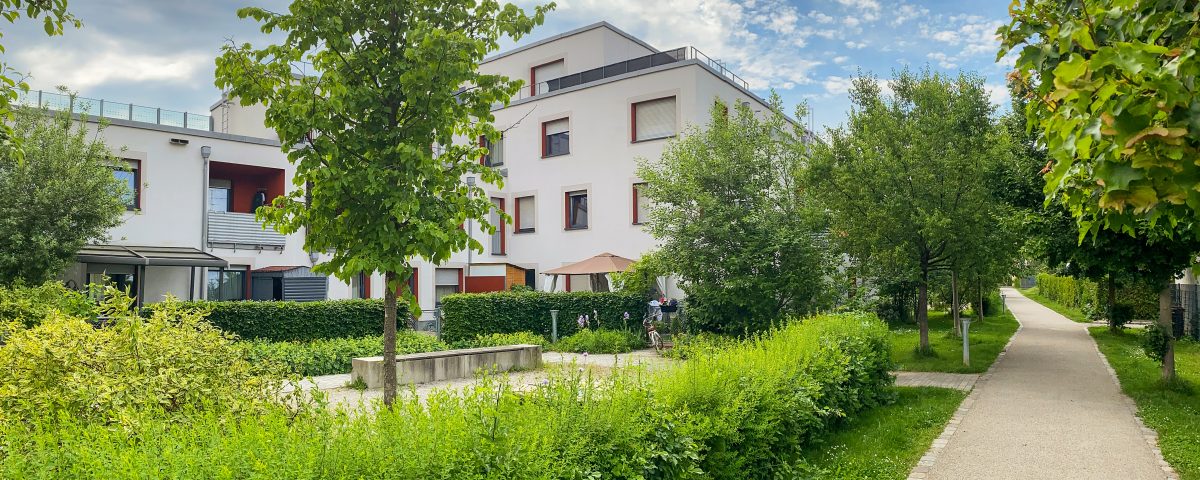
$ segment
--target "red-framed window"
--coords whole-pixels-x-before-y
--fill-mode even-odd
[[[584,190],[567,192],[564,195],[564,228],[567,230],[587,229],[589,224],[588,207],[588,192]]]
[[[531,233],[535,232],[536,226],[536,205],[534,196],[517,197],[514,201],[515,205],[514,212],[514,233]]]
[[[478,140],[479,146],[488,149],[487,153],[480,156],[480,164],[491,167],[498,167],[504,165],[503,150],[503,134],[501,133],[497,142],[492,142],[484,136],[480,136]]]
[[[542,123],[541,148],[543,158],[569,154],[570,152],[570,123],[569,118],[562,118]]]
[[[560,59],[536,66],[530,68],[530,95],[534,96],[545,91],[539,91],[538,84],[539,80],[543,82],[564,76],[566,75],[565,70],[565,59]]]
[[[491,237],[491,251],[493,255],[506,255],[506,229],[503,223],[502,213],[506,213],[505,206],[505,198],[493,197],[491,199],[493,206],[490,215],[489,222],[497,228]]]
[[[371,298],[371,275],[366,273],[359,273],[351,278],[351,298],[366,299]]]
[[[649,212],[649,202],[644,193],[644,188],[647,183],[634,183],[632,186],[632,224],[639,225],[645,223],[648,218]]]
[[[669,138],[676,135],[677,122],[676,117],[676,97],[670,96],[635,103],[631,104],[631,141],[636,142]]]

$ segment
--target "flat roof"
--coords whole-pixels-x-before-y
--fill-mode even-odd
[[[646,48],[655,53],[659,52],[659,50],[646,42],[614,26],[606,21],[601,21],[562,33],[496,54],[486,58],[480,62],[480,65],[549,43],[565,38],[599,28],[606,28]]]
[[[129,265],[158,266],[217,267],[224,268],[229,267],[228,261],[194,248],[187,247],[140,246],[102,245],[86,245],[76,255],[77,260],[82,263],[103,263]]]

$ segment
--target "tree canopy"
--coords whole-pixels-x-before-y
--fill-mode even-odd
[[[305,229],[305,249],[330,255],[313,269],[347,280],[360,273],[385,272],[385,364],[394,358],[396,296],[411,274],[411,262],[419,257],[437,265],[464,248],[483,249],[460,225],[472,218],[490,231],[489,214],[493,206],[480,187],[468,185],[463,178],[476,175],[483,183],[500,184],[500,174],[477,160],[486,152],[475,139],[484,136],[496,141],[499,134],[492,124],[492,106],[506,104],[520,89],[522,81],[479,72],[478,65],[506,37],[516,40],[540,24],[552,5],[535,7],[531,16],[512,4],[470,0],[294,0],[285,14],[252,7],[239,10],[239,16],[260,21],[263,33],[281,32],[287,35],[281,43],[257,49],[248,44],[226,46],[217,60],[216,84],[244,104],[266,104],[266,126],[275,129],[296,170],[294,190],[259,211],[260,218],[285,234]],[[395,393],[394,369],[385,369],[385,402],[390,404]]]
[[[82,22],[68,11],[68,0],[0,0],[0,17],[12,24],[23,18],[33,20],[42,19],[44,33],[50,36],[62,35],[65,24],[78,28],[82,27]],[[29,87],[22,75],[4,62],[0,60],[0,121],[0,148],[9,149],[19,146],[19,138],[9,124],[1,121],[13,121],[12,104],[18,100],[21,92],[28,91]],[[0,43],[0,54],[6,53],[5,47]],[[20,149],[16,148],[14,155],[20,158]],[[4,32],[0,32],[1,39]]]

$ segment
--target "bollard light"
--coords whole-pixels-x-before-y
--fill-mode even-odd
[[[557,317],[560,310],[554,309],[550,311],[552,318],[552,342],[558,342],[557,325]]]
[[[962,324],[963,353],[963,360],[964,366],[970,367],[969,340],[969,326],[972,321],[968,318],[964,318],[961,320]]]

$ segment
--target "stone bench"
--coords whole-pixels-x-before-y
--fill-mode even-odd
[[[471,377],[479,369],[507,371],[517,369],[532,369],[542,366],[541,346],[524,344],[507,346],[461,349],[401,355],[397,355],[396,364],[398,385]],[[384,363],[382,356],[353,358],[351,378],[363,380],[368,388],[383,388]]]

